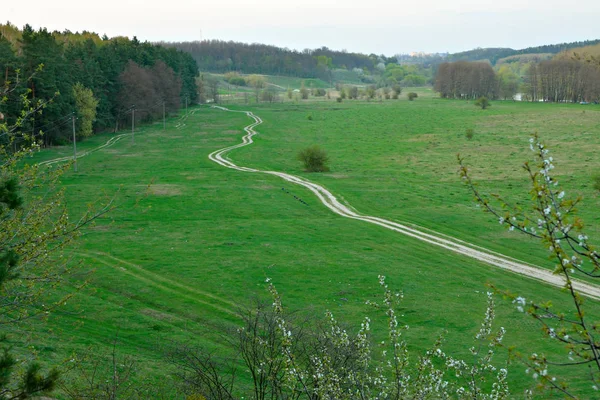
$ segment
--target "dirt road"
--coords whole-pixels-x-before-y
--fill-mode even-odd
[[[550,271],[503,255],[446,235],[432,231],[414,227],[380,218],[361,214],[339,202],[333,194],[323,187],[305,179],[288,174],[274,171],[266,171],[245,167],[238,166],[231,161],[225,158],[226,154],[235,149],[253,144],[252,137],[257,134],[254,128],[262,123],[261,118],[249,111],[233,111],[223,107],[216,106],[212,107],[230,112],[242,112],[255,121],[243,129],[247,133],[242,139],[242,143],[215,151],[209,155],[209,159],[216,163],[225,167],[245,172],[275,175],[289,182],[305,187],[314,193],[325,206],[338,215],[378,225],[428,243],[478,260],[503,269],[559,287],[565,285],[562,277],[554,274]],[[581,281],[574,281],[574,287],[582,294],[588,297],[600,300],[600,287]]]

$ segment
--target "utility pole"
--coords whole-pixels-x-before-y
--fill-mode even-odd
[[[163,130],[166,130],[166,123],[165,114],[166,116],[165,111],[165,103],[163,100]]]
[[[135,144],[135,139],[134,135],[135,127],[135,105],[133,105],[132,108],[132,144]]]
[[[77,160],[76,141],[75,122],[75,116],[73,112],[72,117],[72,124],[73,144],[73,151],[74,169],[76,173],[78,171]]]

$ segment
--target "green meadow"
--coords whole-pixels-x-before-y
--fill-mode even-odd
[[[527,297],[570,306],[567,295],[555,288],[496,268],[368,223],[343,218],[327,210],[310,191],[269,175],[246,173],[220,167],[208,159],[209,152],[241,142],[243,127],[253,122],[248,116],[197,106],[186,117],[168,119],[166,131],[159,122],[142,126],[136,132],[134,145],[129,137],[80,159],[78,172],[68,172],[62,179],[73,218],[98,198],[115,196],[116,208],[84,231],[78,246],[70,255],[82,263],[72,285],[91,276],[89,285],[59,313],[49,319],[51,330],[36,332],[33,337],[41,357],[61,360],[82,347],[92,346],[99,353],[108,353],[117,334],[120,353],[134,357],[142,375],[158,378],[173,370],[164,362],[164,348],[173,341],[205,345],[221,354],[227,354],[224,333],[238,322],[235,310],[257,298],[267,298],[265,279],[271,277],[289,309],[320,316],[329,309],[356,332],[364,315],[377,315],[364,302],[380,298],[377,275],[385,275],[391,287],[404,291],[400,322],[411,326],[406,337],[415,358],[446,331],[445,351],[465,358],[485,311],[487,282]],[[600,237],[599,200],[591,179],[600,169],[600,107],[560,104],[494,102],[490,110],[477,109],[471,102],[441,100],[422,88],[416,101],[408,102],[404,91],[398,101],[291,102],[227,107],[250,110],[263,119],[253,145],[232,151],[228,157],[238,165],[290,173],[321,184],[361,213],[416,225],[440,232],[546,268],[554,267],[538,242],[504,230],[491,216],[480,211],[458,177],[457,152],[465,157],[483,193],[498,193],[515,204],[528,204],[528,180],[520,165],[533,157],[528,147],[530,134],[538,132],[555,159],[556,174],[567,196],[583,195],[580,211],[591,239]],[[516,310],[509,302],[497,297],[497,326],[507,328],[505,343],[526,352],[564,354],[564,349],[544,338],[537,323]],[[306,174],[296,157],[298,150],[316,143],[330,154],[330,173]],[[509,382],[516,397],[535,384],[518,363],[510,368]],[[41,151],[32,162],[70,155],[68,147]],[[79,152],[105,143],[113,134],[100,134],[78,145]],[[564,372],[575,385],[586,378],[576,367]],[[386,334],[383,314],[374,325],[376,339]],[[587,301],[588,314],[599,315],[597,302]],[[465,130],[474,129],[474,139],[466,139]],[[498,365],[506,360],[506,353],[499,352]]]

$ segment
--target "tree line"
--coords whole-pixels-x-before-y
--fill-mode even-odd
[[[600,39],[595,40],[590,40],[556,44],[538,46],[517,50],[509,48],[478,48],[462,52],[451,54],[447,56],[445,61],[449,62],[462,61],[480,61],[487,60],[494,66],[498,60],[515,55],[534,54],[558,54],[572,49],[599,44]]]
[[[600,68],[591,64],[582,62],[577,60],[550,60],[531,65],[526,76],[524,87],[527,99],[534,101],[569,102],[590,102],[600,100]]]
[[[496,98],[498,95],[498,79],[495,72],[489,63],[483,62],[472,62],[460,61],[452,63],[444,63],[439,66],[435,84],[435,90],[440,93],[442,98],[471,99],[476,99],[480,97]]]
[[[9,125],[14,125],[21,117],[20,112],[28,103],[47,102],[43,113],[34,113],[20,124],[22,130],[37,138],[42,137],[44,145],[59,144],[66,141],[72,134],[72,127],[68,124],[71,113],[77,112],[77,135],[88,135],[93,132],[117,127],[123,122],[131,118],[130,109],[137,108],[136,120],[148,119],[162,112],[163,101],[167,111],[176,111],[187,97],[188,102],[196,101],[197,91],[196,87],[197,65],[190,55],[175,49],[123,37],[110,38],[93,33],[51,32],[44,28],[35,30],[27,24],[22,30],[9,24],[0,26],[0,86],[13,88],[0,105],[0,110]]]
[[[337,51],[324,47],[318,49],[298,51],[264,44],[249,44],[231,41],[211,40],[204,41],[159,43],[164,46],[184,51],[190,54],[197,62],[200,70],[204,71],[224,73],[233,71],[248,74],[282,75],[306,78],[319,78],[330,81],[330,69],[336,68],[352,70],[357,68],[371,72],[382,59],[385,63],[396,62],[396,59],[374,54],[368,55],[343,51]]]
[[[600,65],[593,56],[576,55],[571,57],[561,56],[554,59],[529,64],[522,79],[508,67],[504,65],[495,71],[488,62],[472,62],[462,61],[451,63],[444,63],[439,66],[434,87],[440,94],[442,98],[473,99],[484,97],[491,99],[512,99],[520,90],[523,100],[558,102],[600,102]]]

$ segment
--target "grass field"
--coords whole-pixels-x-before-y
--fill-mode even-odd
[[[408,341],[415,354],[427,348],[443,330],[448,330],[445,350],[464,357],[483,316],[487,281],[516,291],[528,298],[550,299],[557,305],[568,298],[555,289],[362,222],[344,219],[328,211],[310,192],[274,177],[228,170],[208,161],[209,152],[240,142],[242,127],[252,122],[243,115],[199,107],[176,129],[177,119],[170,120],[164,132],[161,124],[148,125],[137,131],[135,145],[127,140],[81,159],[78,173],[70,172],[63,179],[71,209],[75,215],[102,192],[117,193],[118,208],[87,230],[74,254],[84,262],[84,269],[96,270],[92,282],[69,309],[50,320],[52,331],[35,333],[41,356],[61,358],[82,347],[92,345],[106,351],[118,331],[121,353],[134,355],[144,372],[158,378],[166,371],[161,346],[168,340],[195,341],[224,352],[222,331],[236,322],[235,309],[256,296],[266,296],[264,278],[271,277],[283,295],[284,306],[319,314],[329,308],[342,319],[355,324],[368,311],[363,301],[379,297],[377,274],[385,274],[391,286],[405,291],[401,322],[409,325]],[[484,112],[468,102],[436,100],[430,91],[422,88],[416,102],[403,101],[292,103],[251,106],[251,110],[264,119],[254,145],[234,151],[230,156],[238,165],[288,172],[318,182],[361,212],[415,224],[449,234],[520,259],[549,267],[546,253],[538,244],[506,231],[477,208],[457,177],[456,152],[465,155],[480,186],[520,202],[527,200],[527,180],[519,165],[529,158],[528,137],[537,130],[554,153],[559,178],[568,195],[580,193],[586,198],[580,212],[589,225],[589,237],[599,237],[600,217],[596,213],[600,200],[593,190],[590,175],[600,169],[600,107],[499,102]],[[498,324],[507,327],[506,343],[527,351],[556,353],[562,351],[542,337],[538,325],[498,299]],[[311,144],[320,144],[331,156],[331,173],[306,174],[294,157],[299,149]],[[508,378],[517,396],[534,382],[516,365]],[[70,154],[69,147],[39,152],[35,162]],[[107,134],[91,138],[78,146],[82,150],[100,145],[111,136]],[[587,308],[592,315],[599,315],[597,304],[590,301]],[[476,136],[470,141],[465,138],[465,129],[473,128]],[[570,370],[571,379],[586,379],[579,371]],[[308,202],[306,206],[281,188]]]

